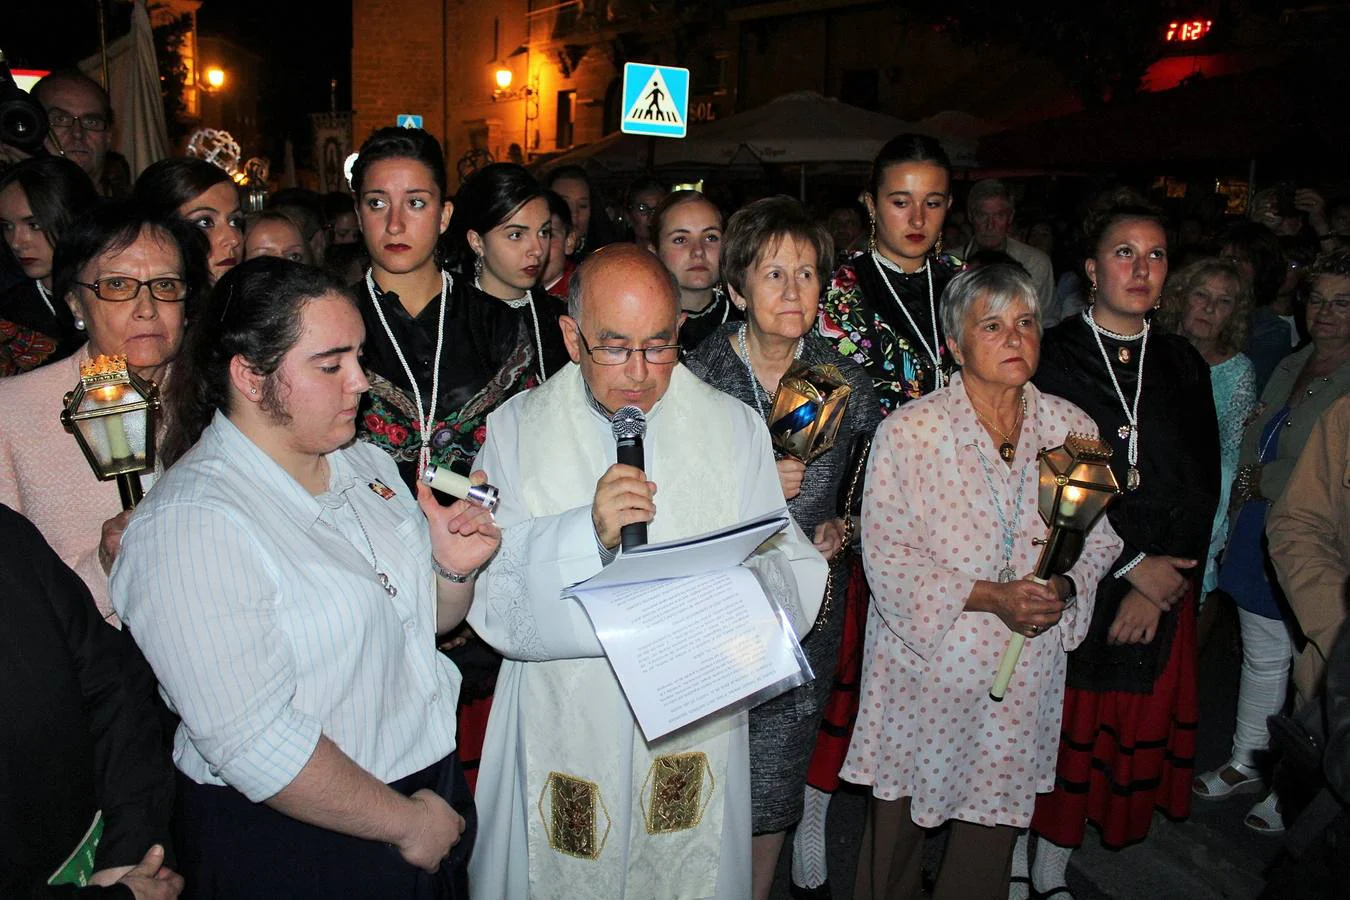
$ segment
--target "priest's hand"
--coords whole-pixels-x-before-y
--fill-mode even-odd
[[[489,511],[465,500],[458,500],[446,508],[441,506],[428,485],[419,481],[416,486],[418,503],[428,520],[433,558],[443,567],[458,574],[467,574],[487,563],[500,545],[501,532]],[[486,474],[477,470],[470,477],[471,484],[486,484]]]
[[[592,508],[592,520],[596,536],[607,550],[619,546],[621,527],[630,524],[651,522],[655,515],[654,496],[657,489],[654,483],[646,480],[643,472],[635,467],[616,463],[607,470],[597,483]]]
[[[134,510],[126,510],[103,522],[101,530],[101,537],[98,552],[98,560],[105,574],[110,573],[111,568],[120,550],[122,536],[129,522]]]
[[[409,823],[407,836],[396,844],[401,856],[409,864],[430,873],[435,873],[455,845],[459,842],[465,827],[465,820],[438,794],[426,788],[413,793],[409,799],[413,801],[414,813]]]
[[[806,468],[805,464],[794,458],[786,457],[776,461],[777,470],[785,499],[790,501],[800,494]]]

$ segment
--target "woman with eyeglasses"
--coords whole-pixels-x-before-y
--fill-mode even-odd
[[[26,278],[0,295],[0,376],[14,375],[69,356],[84,342],[84,335],[74,328],[74,322],[68,306],[53,297],[53,255],[60,236],[73,219],[98,201],[98,194],[85,172],[75,163],[64,158],[47,156],[27,159],[0,173],[0,236]]]
[[[1317,420],[1332,403],[1350,391],[1350,251],[1335,251],[1320,256],[1307,270],[1309,346],[1286,357],[1275,369],[1244,432],[1238,471],[1232,490],[1233,519],[1227,551],[1219,573],[1219,588],[1232,596],[1238,608],[1243,644],[1243,660],[1232,755],[1226,765],[1197,777],[1192,788],[1196,795],[1209,800],[1261,789],[1269,770],[1267,717],[1280,711],[1286,699],[1294,648],[1291,632],[1298,624],[1288,619],[1281,589],[1267,577],[1270,563],[1263,538],[1268,510],[1279,499]],[[1302,654],[1293,670],[1297,706],[1318,695],[1324,658],[1317,652]],[[1285,829],[1278,796],[1272,791],[1249,811],[1243,823],[1261,834],[1279,834]]]
[[[80,383],[81,365],[100,355],[125,355],[129,372],[163,386],[180,345],[186,321],[207,280],[203,241],[178,218],[158,218],[130,200],[95,207],[67,228],[55,250],[53,293],[73,315],[76,327],[89,335],[85,348],[66,359],[0,382],[0,502],[29,518],[63,559],[85,581],[103,615],[113,621],[106,576],[120,545],[120,536],[131,514],[122,511],[116,483],[98,481],[74,439],[60,424],[64,395]]]

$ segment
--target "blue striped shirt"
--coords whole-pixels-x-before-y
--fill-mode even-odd
[[[387,783],[427,767],[455,749],[455,711],[461,675],[435,648],[435,585],[426,520],[385,453],[359,442],[329,454],[329,491],[314,497],[221,414],[217,414],[194,448],[169,470],[142,503],[127,530],[110,580],[113,605],[153,666],[168,704],[183,718],[175,737],[174,759],[181,772],[201,784],[230,785],[255,802],[274,795],[292,781],[311,757],[322,732],[369,773]],[[398,590],[391,598],[378,582],[363,524],[379,567]]]

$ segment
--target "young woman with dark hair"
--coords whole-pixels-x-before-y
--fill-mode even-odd
[[[741,321],[745,315],[731,300],[722,284],[721,258],[725,224],[721,210],[700,191],[680,190],[666,195],[651,215],[649,249],[657,255],[679,284],[684,322],[680,325],[679,341],[686,352],[691,352],[728,321]]]
[[[501,536],[488,513],[463,501],[442,508],[423,484],[415,501],[385,453],[353,439],[360,397],[369,385],[358,358],[366,333],[352,292],[317,269],[279,258],[246,261],[222,279],[192,329],[166,403],[171,429],[164,450],[168,467],[127,531],[112,587],[113,603],[134,633],[180,723],[176,739],[179,862],[185,878],[208,893],[229,896],[467,897],[466,863],[475,832],[473,802],[455,753],[454,704],[461,676],[435,649],[434,637],[458,625],[470,605],[475,570],[494,552]]]
[[[72,220],[99,201],[98,195],[90,179],[78,165],[61,157],[46,156],[30,158],[0,173],[0,236],[23,272],[26,279],[0,295],[0,376],[14,375],[69,356],[84,342],[84,335],[76,329],[68,307],[53,295],[53,259],[57,242]]]
[[[1137,201],[1105,209],[1087,222],[1084,269],[1090,286],[1088,308],[1046,333],[1034,384],[1041,390],[1075,403],[1095,421],[1101,439],[1112,447],[1111,467],[1122,490],[1106,513],[1125,547],[1098,584],[1087,637],[1070,655],[1054,792],[1040,795],[1031,828],[1040,838],[1030,873],[1032,892],[1067,894],[1065,872],[1072,850],[1083,842],[1088,821],[1098,826],[1103,844],[1114,849],[1147,837],[1155,808],[1176,819],[1189,815],[1198,713],[1195,661],[1196,602],[1220,491],[1219,433],[1208,364],[1184,336],[1163,333],[1150,323],[1168,274],[1167,235],[1159,213]],[[1025,882],[1025,840],[1012,871]]]
[[[539,363],[533,372],[541,382],[569,362],[558,320],[563,311],[560,305],[547,300],[539,286],[549,248],[551,216],[543,188],[523,167],[512,163],[494,163],[474,173],[465,181],[455,199],[455,209],[445,241],[450,261],[486,301],[503,303],[519,316],[523,327],[528,329]]]
[[[951,164],[940,142],[925,135],[901,134],[884,145],[874,160],[864,202],[870,221],[869,249],[854,255],[835,271],[820,302],[816,330],[842,354],[862,366],[871,379],[884,414],[943,385],[952,368],[939,319],[938,297],[963,264],[941,248],[941,234],[951,201]],[[868,596],[860,562],[854,561],[848,590],[834,691],[829,699],[808,774],[804,814],[794,836],[792,888],[800,897],[828,896],[824,827],[831,795],[836,790],[858,707],[863,644]]]
[[[589,252],[614,241],[614,228],[606,214],[603,206],[584,168],[578,165],[566,165],[551,170],[545,179],[544,186],[560,195],[570,207],[574,231],[577,236],[576,248],[571,257],[578,264]]]
[[[446,171],[439,143],[425,131],[392,127],[377,131],[365,142],[352,170],[352,186],[370,266],[358,290],[366,332],[364,363],[371,386],[362,401],[357,435],[390,454],[410,487],[426,465],[448,466],[465,475],[486,437],[486,416],[512,396],[538,382],[540,366],[528,312],[513,308],[473,287],[473,272],[452,274],[443,268],[437,246],[456,212],[446,193]],[[456,635],[446,648],[466,676],[460,693],[458,747],[471,787],[474,783],[500,658],[480,641]],[[482,224],[477,212],[471,222],[489,232],[493,228]]]
[[[365,274],[360,307],[366,326],[365,365],[372,384],[363,401],[358,435],[393,456],[406,483],[414,485],[422,469],[429,464],[448,465],[465,473],[481,445],[487,414],[538,377],[535,343],[517,312],[473,289],[472,276],[453,275],[442,267],[437,244],[450,224],[454,205],[447,196],[445,166],[439,143],[423,130],[391,128],[377,130],[363,146],[352,170],[352,185],[371,266]]]
[[[145,169],[138,178],[133,189],[133,198],[152,213],[163,216],[175,214],[204,232],[210,246],[208,259],[212,284],[242,259],[244,218],[236,186],[226,172],[202,160],[187,158],[168,158],[155,163]]]

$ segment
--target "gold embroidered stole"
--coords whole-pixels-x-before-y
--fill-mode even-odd
[[[529,823],[531,897],[574,895],[583,878],[590,896],[710,896],[714,892],[720,854],[729,740],[746,740],[739,716],[722,717],[649,745],[644,739],[606,659],[596,658],[522,664],[520,699]],[[734,523],[739,518],[740,490],[732,471],[740,468],[731,417],[723,411],[732,399],[717,392],[678,365],[666,394],[649,418],[645,447],[647,477],[658,485],[656,517],[648,529],[652,543],[689,536]],[[521,454],[521,492],[532,516],[548,516],[591,504],[596,481],[616,458],[610,428],[590,408],[579,368],[572,364],[525,398],[519,417],[520,435],[541,438],[538,452]]]

